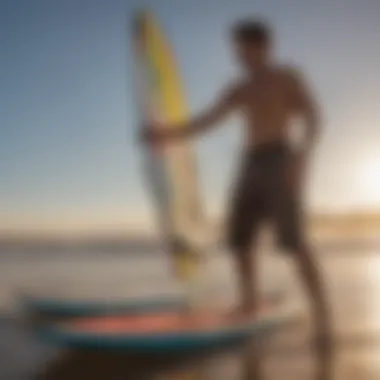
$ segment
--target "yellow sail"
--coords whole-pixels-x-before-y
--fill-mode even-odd
[[[145,122],[162,125],[176,125],[188,118],[188,108],[185,100],[184,91],[177,64],[168,42],[154,15],[150,11],[139,12],[135,19],[134,43],[137,55],[137,67],[139,74],[140,109],[141,117]],[[160,179],[166,184],[159,189],[159,201],[166,215],[170,220],[169,236],[177,241],[172,244],[173,262],[177,273],[181,278],[189,280],[193,276],[197,269],[198,254],[188,238],[191,230],[199,229],[202,219],[194,152],[189,141],[179,141],[164,147],[162,154],[154,158],[155,172],[160,171]],[[164,199],[168,199],[168,202],[163,205]]]

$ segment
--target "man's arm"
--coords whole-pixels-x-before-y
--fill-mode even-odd
[[[194,136],[209,130],[225,118],[238,106],[239,98],[239,91],[237,87],[232,87],[224,91],[210,107],[198,115],[188,121],[186,121],[177,125],[171,125],[164,129],[156,130],[158,131],[152,133],[159,138],[177,138]]]
[[[295,112],[302,117],[306,130],[302,150],[306,153],[313,149],[320,132],[320,114],[318,105],[316,100],[305,81],[303,77],[299,71],[293,70],[290,76],[292,91],[292,96]]]

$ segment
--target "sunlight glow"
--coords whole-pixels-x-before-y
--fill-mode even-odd
[[[380,205],[380,156],[378,157],[372,157],[365,162],[363,164],[359,169],[360,171],[357,179],[357,183],[358,197],[364,201],[366,205],[371,205],[376,206]]]

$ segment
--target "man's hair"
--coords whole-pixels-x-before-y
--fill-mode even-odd
[[[232,34],[234,39],[241,42],[248,43],[263,45],[269,44],[272,38],[272,32],[268,24],[262,20],[252,19],[246,20],[241,20],[235,23],[232,27]]]

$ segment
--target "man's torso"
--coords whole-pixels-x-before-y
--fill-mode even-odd
[[[243,117],[246,128],[246,144],[251,147],[269,144],[278,141],[285,141],[288,137],[288,132],[289,122],[294,112],[294,104],[292,83],[288,70],[280,67],[270,69],[264,73],[259,75],[255,78],[246,80],[239,85],[238,96],[239,108]]]

